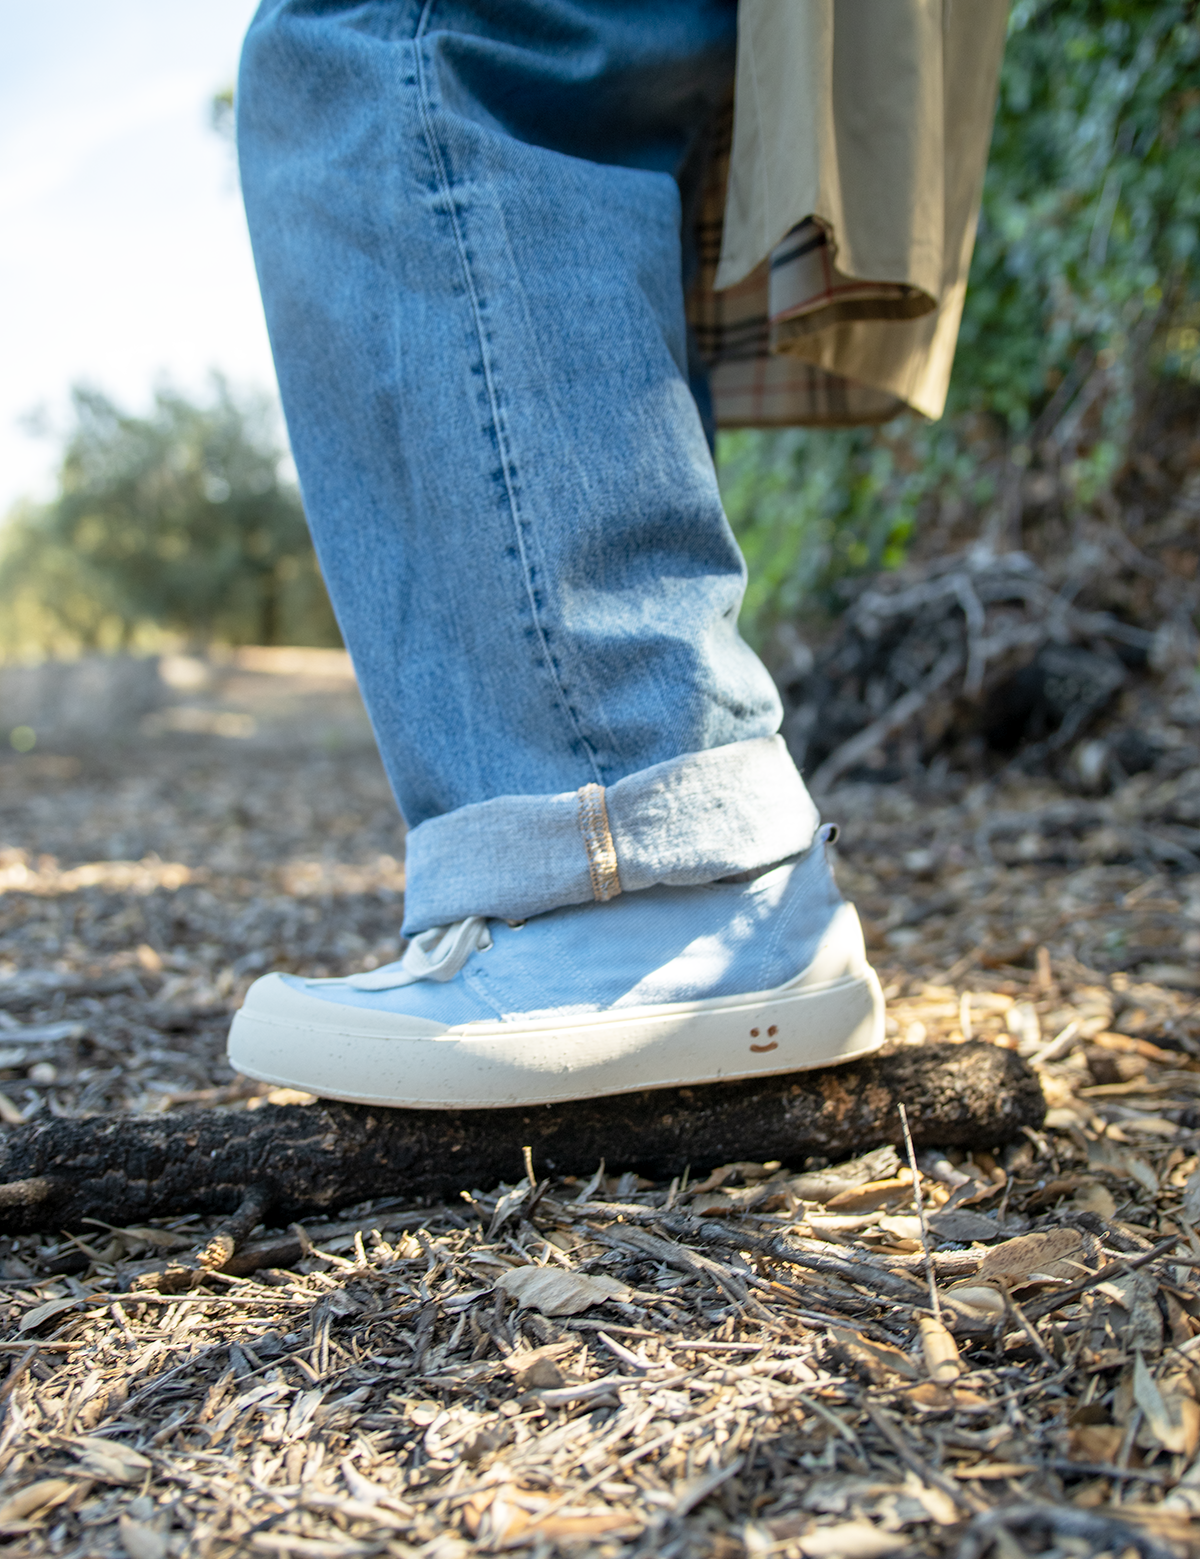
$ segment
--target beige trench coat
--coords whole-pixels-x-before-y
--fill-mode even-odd
[[[879,422],[909,407],[935,419],[944,408],[974,241],[1007,22],[1008,0],[740,0],[733,120],[716,137],[698,232],[700,271],[688,299],[688,316],[710,369],[717,421],[722,427]]]

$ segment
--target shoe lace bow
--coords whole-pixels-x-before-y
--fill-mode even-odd
[[[492,947],[492,938],[485,917],[473,916],[446,926],[434,927],[417,935],[411,940],[399,961],[380,969],[350,976],[346,983],[358,990],[375,991],[398,988],[424,980],[447,982],[455,977],[475,951],[482,951]]]

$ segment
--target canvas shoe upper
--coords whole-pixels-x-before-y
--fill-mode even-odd
[[[384,968],[337,980],[272,974],[254,983],[230,1033],[230,1060],[247,1075],[351,1101],[412,1107],[481,1108],[529,1104],[816,1067],[860,1055],[882,1043],[882,996],[866,959],[857,915],[838,893],[821,840],[807,852],[745,881],[722,881],[699,887],[647,889],[600,903],[561,908],[517,924],[474,918],[415,937],[402,959]]]

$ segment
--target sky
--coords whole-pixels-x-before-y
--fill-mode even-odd
[[[274,378],[230,146],[209,127],[209,99],[234,80],[241,39],[257,0],[56,0],[52,5],[0,0],[4,47],[0,54],[0,517],[22,496],[45,497],[52,491],[54,437],[33,437],[24,425],[30,413],[51,431],[65,427],[70,384],[82,380],[105,391],[133,412],[147,409],[156,382],[166,380],[188,393],[203,394],[210,369],[223,371],[235,386],[274,388]]]

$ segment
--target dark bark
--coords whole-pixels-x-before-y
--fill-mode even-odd
[[[230,1214],[252,1193],[261,1194],[264,1216],[277,1223],[312,1213],[327,1213],[368,1198],[448,1196],[522,1175],[522,1147],[529,1145],[539,1173],[589,1174],[603,1156],[610,1169],[635,1168],[657,1179],[734,1160],[779,1161],[799,1167],[813,1153],[834,1159],[902,1138],[896,1104],[904,1101],[916,1146],[996,1146],[1041,1123],[1045,1105],[1034,1073],[1011,1051],[978,1043],[909,1048],[843,1067],[770,1078],[646,1092],[543,1107],[455,1112],[388,1109],[330,1103],[165,1115],[61,1119],[15,1128],[0,1144],[0,1233],[78,1226],[88,1216],[120,1224],[187,1212]]]

